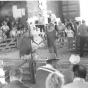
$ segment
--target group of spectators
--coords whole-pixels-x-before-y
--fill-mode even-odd
[[[62,71],[59,69],[58,68],[57,64],[58,65],[60,61],[59,57],[58,59],[54,53],[50,53],[47,57],[46,64],[42,66],[41,66],[36,70],[35,77],[35,84],[32,85],[31,88],[86,88],[88,87],[88,83],[86,82],[87,70],[85,66],[80,63],[80,56],[78,55],[72,54],[70,58],[69,59],[69,65],[66,69]],[[23,85],[22,78],[22,69],[18,68],[11,69],[9,73],[10,78],[10,82],[8,84],[5,80],[5,73],[3,69],[3,61],[0,61],[0,88],[13,88],[11,87],[16,88],[30,88],[30,86],[28,86],[24,84]]]
[[[32,87],[35,88],[86,88],[88,87],[88,83],[86,82],[87,70],[85,66],[80,63],[80,56],[78,55],[73,55],[73,53],[69,59],[69,67],[66,67],[68,68],[62,71],[59,71],[59,68],[57,71],[57,64],[59,64],[59,61],[60,59],[56,57],[57,56],[53,53],[52,53],[50,54],[49,55],[47,59],[46,64],[47,65],[41,66],[37,69],[35,78],[36,82],[34,86]]]
[[[20,19],[15,19],[17,20],[13,19],[14,20],[11,19],[7,16],[6,16],[1,24],[0,29],[0,39],[4,39],[8,38],[17,37],[21,36],[27,29],[20,21]]]

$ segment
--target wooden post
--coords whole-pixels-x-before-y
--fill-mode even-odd
[[[76,24],[74,24],[75,26],[75,51],[76,55],[78,51],[77,46],[78,48],[77,44],[78,46],[77,42],[78,44],[77,32],[77,28]]]
[[[30,52],[31,56],[31,58],[32,59],[28,60],[29,65],[29,69],[30,73],[31,81],[34,85],[35,81],[35,62],[33,58],[32,47],[32,45],[30,45],[31,47],[31,54]],[[29,39],[31,39],[30,28],[29,23],[28,25],[29,35]]]

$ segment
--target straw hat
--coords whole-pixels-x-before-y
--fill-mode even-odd
[[[50,53],[47,58],[47,60],[60,60],[59,57],[58,59],[55,53]]]
[[[72,54],[69,59],[69,62],[72,64],[78,64],[80,61],[80,56],[76,54]]]

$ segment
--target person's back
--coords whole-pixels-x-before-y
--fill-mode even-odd
[[[86,76],[87,72],[86,68],[82,65],[80,64],[75,65],[73,66],[74,78],[73,82],[68,84],[63,87],[64,88],[88,88],[88,83],[86,82],[85,81]]]
[[[77,81],[79,82],[75,81],[73,84],[73,82],[66,85],[64,85],[66,86],[62,88],[88,88],[88,83],[82,80],[79,81],[81,82]]]
[[[36,81],[35,88],[45,88],[45,83],[46,79],[50,72],[42,69],[41,69],[37,71],[36,74]]]
[[[64,75],[65,83],[66,84],[73,82],[73,73],[71,68],[68,68],[61,73]]]
[[[88,26],[84,25],[86,24],[81,24],[78,28],[78,34],[83,37],[88,36]]]

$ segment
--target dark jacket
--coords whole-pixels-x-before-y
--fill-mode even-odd
[[[36,82],[36,84],[32,87],[35,88],[46,88],[45,85],[46,79],[50,73],[57,71],[57,70],[53,68],[50,64],[46,64],[45,66],[42,66],[37,69],[35,78]],[[58,70],[58,72],[59,72],[59,71]]]
[[[25,86],[24,87],[23,83],[22,83],[19,81],[13,81],[11,82],[2,88],[29,88]]]

